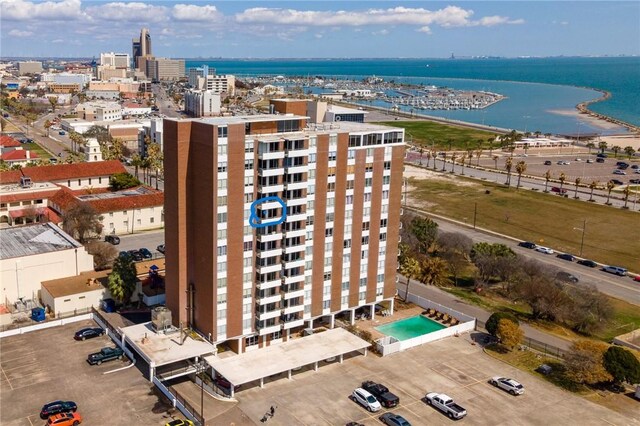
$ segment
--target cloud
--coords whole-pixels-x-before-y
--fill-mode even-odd
[[[388,31],[390,30],[384,29],[381,30],[372,32],[371,34],[374,35],[386,36],[387,35],[391,32]]]
[[[15,29],[14,29],[10,31],[9,30],[8,35],[15,37],[27,37],[33,35],[33,32],[29,31],[23,31]]]
[[[222,19],[223,15],[219,13],[216,7],[208,5],[202,6],[182,4],[176,4],[173,8],[172,14],[174,19],[178,21],[197,22],[214,22]]]
[[[84,14],[81,10],[81,0],[46,1],[37,3],[21,0],[0,0],[0,16],[1,20],[22,21],[49,20],[75,20],[83,18]]]
[[[113,2],[85,8],[85,12],[96,21],[104,20],[109,21],[141,22],[142,23],[151,22],[155,23],[160,22],[164,22],[168,20],[167,12],[167,8],[163,6],[155,6],[151,4],[136,2],[125,3],[121,2]]]
[[[363,11],[306,11],[291,9],[270,8],[260,7],[247,9],[235,15],[236,22],[242,24],[265,24],[319,26],[349,26],[354,27],[370,25],[412,25],[421,26],[418,31],[430,33],[430,26],[437,25],[445,28],[451,27],[490,26],[505,24],[515,24],[524,23],[522,19],[512,20],[508,17],[496,16],[483,17],[478,20],[472,20],[473,11],[454,6],[447,7],[433,11],[422,8],[414,8],[398,7],[386,9],[370,9]]]

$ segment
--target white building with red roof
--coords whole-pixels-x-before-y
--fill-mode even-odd
[[[0,153],[0,160],[5,162],[10,168],[17,165],[24,167],[28,164],[40,158],[36,153],[29,150],[26,150],[21,147],[8,151]]]

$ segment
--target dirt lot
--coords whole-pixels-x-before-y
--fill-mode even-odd
[[[99,366],[91,366],[86,361],[87,355],[106,346],[114,346],[110,339],[105,336],[84,341],[73,341],[73,332],[84,327],[97,325],[91,320],[5,338],[0,341],[0,423],[4,426],[40,425],[45,422],[39,418],[40,409],[45,403],[56,400],[70,400],[76,403],[86,425],[128,424],[159,425],[167,423],[166,411],[169,406],[159,399],[150,384],[136,367],[108,374],[103,373],[131,364],[128,360],[107,362]]]
[[[256,387],[238,392],[239,408],[257,424],[270,406],[277,406],[275,416],[269,420],[269,424],[286,425],[343,425],[350,421],[357,421],[366,425],[380,425],[378,418],[383,412],[370,413],[349,399],[352,390],[368,379],[382,382],[401,398],[401,405],[392,411],[403,416],[414,425],[436,424],[451,425],[451,420],[421,401],[427,391],[443,392],[451,396],[468,411],[468,416],[462,421],[466,424],[491,425],[547,425],[572,424],[591,425],[614,424],[635,424],[640,421],[640,411],[630,418],[559,389],[541,379],[515,369],[483,353],[479,347],[471,345],[467,337],[445,339],[384,358],[373,355],[352,357],[342,364],[336,363],[322,365],[318,372],[306,371],[295,374],[291,381],[285,378],[268,382],[263,389]],[[486,380],[493,375],[507,375],[525,384],[526,395],[514,397],[489,385]]]

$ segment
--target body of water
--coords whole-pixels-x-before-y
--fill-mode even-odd
[[[194,67],[206,64],[216,69],[218,74],[253,75],[286,75],[355,78],[375,75],[391,80],[472,90],[485,90],[506,95],[507,99],[481,111],[429,111],[424,113],[441,117],[511,129],[560,133],[594,132],[604,134],[625,133],[624,128],[602,128],[593,126],[568,113],[574,110],[578,103],[599,98],[602,94],[590,88],[611,92],[611,99],[590,105],[593,111],[640,126],[640,57],[617,57],[613,58],[543,58],[509,59],[330,59],[212,60],[187,60],[186,68]]]

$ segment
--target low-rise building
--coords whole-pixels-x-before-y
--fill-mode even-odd
[[[129,102],[125,102],[122,106],[122,115],[126,117],[131,116],[143,116],[151,114],[151,107],[137,103]]]
[[[38,159],[40,157],[34,152],[19,147],[10,151],[4,152],[0,154],[0,160],[6,163],[10,167],[16,166],[20,166],[24,167]]]
[[[0,303],[12,304],[20,299],[31,300],[40,298],[41,282],[48,280],[70,276],[93,270],[93,256],[89,254],[83,246],[62,230],[52,223],[44,223],[26,226],[0,229]]]

